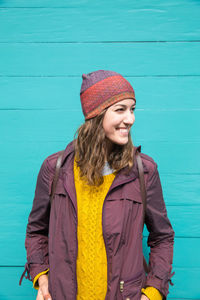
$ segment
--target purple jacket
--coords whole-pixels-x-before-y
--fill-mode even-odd
[[[169,283],[173,274],[171,275],[173,254],[174,232],[167,216],[157,165],[151,157],[141,153],[147,192],[147,205],[145,222],[149,232],[148,241],[151,250],[149,259],[150,265],[150,272],[146,275],[143,268],[142,234],[143,224],[142,213],[143,209],[136,160],[128,176],[122,169],[116,176],[108,192],[103,205],[102,220],[103,234],[107,256],[107,292],[105,300],[120,300],[124,299],[139,300],[141,296],[141,287],[152,286],[156,288],[166,297],[168,293]],[[76,265],[77,251],[77,211],[76,194],[73,173],[74,145],[72,141],[65,149],[57,186],[51,210],[49,198],[57,159],[59,152],[48,156],[44,161],[38,175],[33,206],[28,221],[25,245],[27,252],[27,261],[25,270],[28,274],[29,279],[33,279],[37,274],[49,268],[49,290],[54,300],[75,300],[77,292]],[[141,151],[141,145],[133,149]],[[120,281],[124,282],[120,286]]]

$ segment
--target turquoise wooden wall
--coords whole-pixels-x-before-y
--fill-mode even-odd
[[[142,145],[142,152],[152,156],[158,164],[168,213],[176,234],[175,241],[173,270],[177,273],[172,279],[174,286],[170,288],[169,299],[200,299],[199,281],[200,277],[200,228],[199,224],[200,206],[200,142],[199,137],[200,125],[200,1],[195,0],[165,1],[103,0],[99,1],[79,0],[70,1],[64,0],[49,1],[45,0],[0,0],[0,128],[1,132],[0,147],[0,208],[0,278],[1,282],[0,299],[5,300],[17,299],[21,300],[34,299],[36,294],[29,281],[24,280],[21,288],[17,285],[26,260],[24,245],[25,232],[28,215],[31,209],[37,175],[43,160],[49,155],[66,147],[67,143],[73,139],[74,132],[83,121],[79,97],[82,73],[86,73],[101,69],[113,70],[125,76],[135,88],[137,101],[136,121],[132,130],[134,145]]]

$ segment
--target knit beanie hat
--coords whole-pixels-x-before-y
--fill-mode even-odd
[[[96,116],[106,108],[124,99],[131,98],[136,101],[135,97],[135,93],[130,83],[120,74],[113,71],[101,70],[82,75],[82,82],[80,94],[82,109],[86,120],[92,118]]]

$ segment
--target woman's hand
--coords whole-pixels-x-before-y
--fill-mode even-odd
[[[141,299],[142,300],[149,300],[149,299],[146,295],[142,294]]]
[[[49,292],[48,287],[48,276],[46,275],[41,275],[38,280],[39,286],[39,288],[36,300],[52,300],[52,298]]]

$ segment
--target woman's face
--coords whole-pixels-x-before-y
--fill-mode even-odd
[[[103,127],[107,138],[112,142],[121,145],[125,145],[128,141],[128,135],[131,128],[135,120],[134,112],[135,106],[135,100],[131,99],[125,99],[114,104],[108,108],[104,116],[103,123]]]

